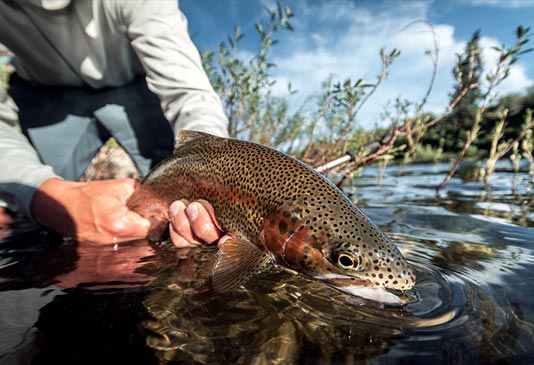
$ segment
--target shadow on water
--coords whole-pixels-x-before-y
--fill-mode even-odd
[[[431,188],[442,174],[438,167],[426,165],[406,168],[400,173],[393,171],[377,187],[375,170],[366,168],[362,177],[354,181],[353,198],[363,209],[395,242],[416,270],[418,281],[416,287],[405,294],[410,302],[402,307],[386,306],[360,299],[338,291],[322,283],[280,268],[274,268],[259,275],[235,291],[203,300],[193,299],[186,291],[208,277],[216,252],[214,248],[183,250],[149,246],[145,241],[121,246],[116,252],[112,246],[91,246],[33,233],[19,233],[0,241],[0,323],[3,336],[0,342],[0,363],[65,363],[220,364],[291,364],[494,363],[531,364],[534,360],[534,234],[531,206],[518,203],[514,192],[502,183],[509,172],[498,172],[499,189],[486,190],[454,179],[447,190],[438,194]]]

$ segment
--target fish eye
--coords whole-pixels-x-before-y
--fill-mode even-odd
[[[339,266],[344,269],[349,269],[353,270],[358,268],[359,264],[359,261],[354,255],[350,255],[346,253],[342,253],[338,255],[337,261]]]
[[[339,254],[338,261],[339,265],[343,267],[344,268],[351,268],[354,266],[354,262],[352,258],[345,254],[341,254],[340,256]]]

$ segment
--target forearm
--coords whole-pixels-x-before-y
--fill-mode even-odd
[[[214,95],[198,92],[185,95],[170,102],[165,114],[167,119],[175,121],[173,127],[176,134],[181,130],[197,130],[224,137],[228,137],[228,123],[227,119],[214,111],[217,107],[222,109],[218,104],[220,99],[214,99]]]
[[[61,233],[75,232],[75,226],[68,210],[79,203],[73,200],[72,191],[80,183],[62,180],[58,178],[51,178],[44,181],[37,189],[30,203],[30,211],[36,222],[41,225],[55,230]],[[65,231],[58,229],[59,225],[64,225]],[[71,201],[71,204],[65,204],[62,200]]]
[[[189,36],[185,17],[177,8],[176,3],[163,1],[159,3],[149,2],[128,2],[124,9],[128,10],[124,15],[124,21],[134,49],[142,63],[147,75],[147,81],[150,89],[157,94],[161,101],[162,109],[176,131],[183,129],[195,129],[222,136],[227,136],[228,121],[219,98],[213,89],[203,68],[200,56]]]

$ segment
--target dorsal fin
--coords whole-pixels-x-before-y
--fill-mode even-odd
[[[198,131],[190,130],[181,130],[178,134],[175,144],[174,148],[175,150],[179,147],[185,143],[201,138],[213,137],[212,136],[212,135],[208,133]]]

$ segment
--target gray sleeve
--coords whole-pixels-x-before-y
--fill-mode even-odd
[[[222,136],[227,136],[228,120],[224,112],[220,99],[213,89],[202,65],[199,53],[189,36],[186,18],[178,8],[176,1],[123,1],[121,18],[126,28],[133,47],[142,63],[147,75],[147,81],[150,89],[159,96],[165,116],[173,125],[176,132],[182,129],[194,129]]]
[[[35,151],[27,139],[20,131],[18,124],[18,110],[15,104],[1,84],[0,86],[0,195],[0,199],[6,201],[12,209],[19,211],[31,218],[30,206],[33,195],[36,189],[46,180],[52,177],[57,177],[53,172],[51,167],[42,164],[39,159]]]

